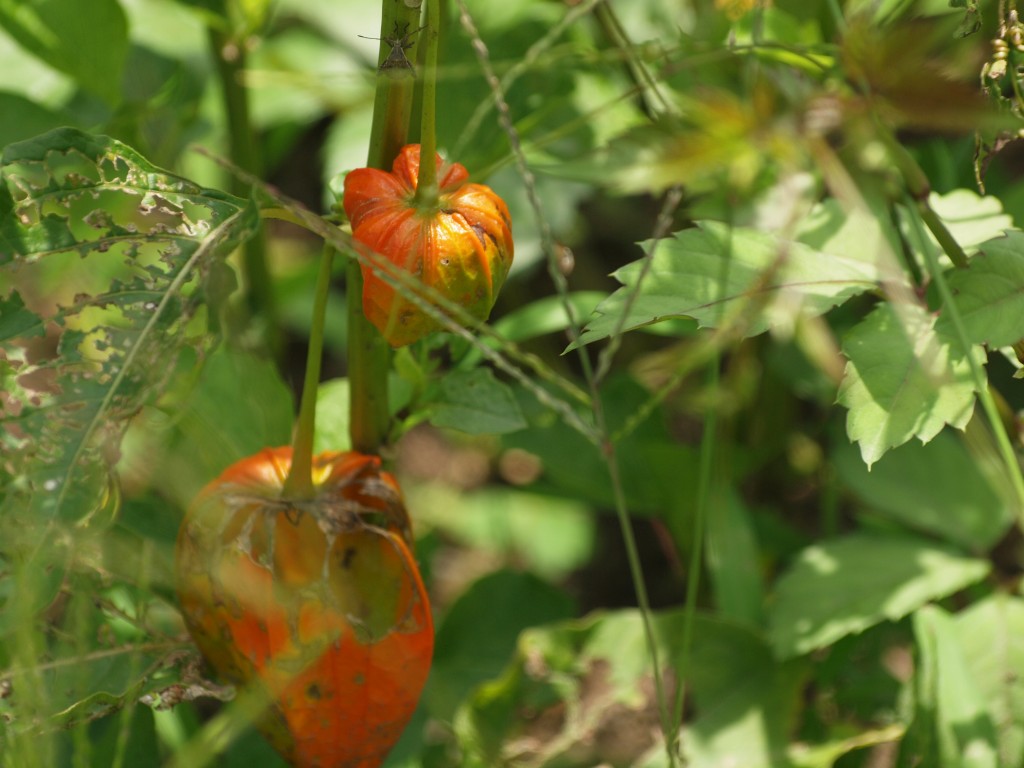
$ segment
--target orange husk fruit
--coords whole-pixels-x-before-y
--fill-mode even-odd
[[[459,163],[444,164],[437,155],[439,198],[437,207],[419,208],[415,199],[420,167],[420,145],[407,145],[401,150],[390,173],[369,167],[351,171],[345,178],[343,205],[355,239],[419,282],[460,306],[475,319],[487,319],[513,260],[513,246],[509,210],[499,196],[483,184],[467,183],[468,171]],[[393,347],[405,346],[443,327],[419,305],[405,297],[365,262],[360,265],[364,281],[362,297],[364,313]],[[431,291],[421,294],[429,302]]]
[[[353,452],[323,453],[314,459],[315,498],[307,500],[284,499],[281,490],[291,462],[291,447],[267,449],[234,464],[201,491],[186,514],[176,545],[177,590],[186,625],[199,650],[219,676],[239,686],[257,686],[270,703],[256,726],[287,762],[300,768],[374,768],[381,765],[413,714],[429,670],[433,647],[433,627],[428,597],[412,554],[409,521],[396,480],[380,468],[380,459]]]

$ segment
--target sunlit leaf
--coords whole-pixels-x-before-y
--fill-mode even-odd
[[[895,535],[883,536],[856,534],[807,547],[778,581],[770,616],[770,637],[776,655],[782,658],[803,654],[833,643],[846,635],[858,633],[882,621],[900,619],[930,600],[946,596],[984,578],[990,567],[987,561],[970,557],[950,548],[925,540]]]
[[[738,322],[745,335],[756,335],[775,325],[791,326],[797,317],[819,315],[855,295],[874,288],[880,272],[874,263],[838,253],[825,252],[802,243],[750,229],[731,229],[718,223],[705,221],[657,244],[648,273],[637,287],[644,266],[642,261],[633,262],[613,274],[625,286],[600,304],[581,337],[582,344],[606,338],[621,324],[624,332],[672,318],[692,317],[703,327],[719,327],[728,322]]]
[[[1002,594],[997,594],[978,602],[957,615],[954,620],[968,675],[973,682],[996,728],[998,737],[999,765],[1011,765],[1024,751],[1024,680],[1018,672],[1024,667],[1024,602],[1019,597]]]
[[[914,630],[919,659],[914,685],[915,699],[914,719],[901,746],[901,752],[906,760],[914,763],[973,768],[996,768],[1001,764],[997,758],[997,741],[995,725],[987,709],[988,703],[979,689],[959,640],[955,618],[937,606],[927,605],[914,614]]]
[[[849,332],[844,339],[843,351],[848,360],[845,375],[838,393],[838,402],[848,408],[847,435],[860,446],[862,459],[870,466],[890,448],[898,446],[915,437],[924,442],[930,441],[946,424],[962,428],[973,413],[975,391],[969,361],[957,342],[936,327],[936,318],[916,303],[896,305],[887,302],[881,305]],[[970,350],[979,365],[985,362],[980,349]]]
[[[1004,209],[999,199],[992,196],[981,196],[969,189],[957,189],[943,195],[933,193],[929,199],[929,205],[940,217],[957,243],[966,250],[973,251],[987,241],[1002,236],[1005,231],[1013,228],[1013,219]]]

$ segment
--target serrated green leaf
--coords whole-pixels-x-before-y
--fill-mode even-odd
[[[848,333],[844,339],[843,351],[848,360],[844,377],[838,393],[838,402],[848,408],[847,435],[860,446],[862,459],[869,467],[889,449],[900,445],[915,437],[924,442],[930,441],[946,424],[962,428],[973,413],[975,391],[969,361],[959,349],[959,344],[937,329],[935,317],[917,304],[901,304],[898,311],[892,302],[882,304]],[[970,350],[979,365],[984,365],[984,356],[978,347]]]
[[[195,317],[205,300],[205,274],[211,262],[229,253],[259,226],[255,205],[196,185],[160,170],[130,148],[110,138],[66,128],[5,148],[0,165],[0,270],[6,270],[16,290],[48,324],[57,340],[56,354],[24,356],[25,338],[6,339],[5,354],[16,361],[17,374],[0,417],[0,431],[11,449],[10,476],[17,481],[18,495],[6,494],[4,510],[15,508],[43,531],[46,522],[57,517],[79,521],[93,513],[105,494],[111,494],[105,466],[115,458],[119,438],[130,418],[163,389],[182,348],[206,346],[212,340]]]
[[[892,450],[869,470],[854,447],[849,442],[835,446],[833,461],[840,477],[850,490],[871,508],[909,527],[939,536],[949,542],[977,552],[985,551],[1001,539],[1014,519],[1013,507],[999,491],[991,472],[986,472],[983,458],[973,455],[958,436],[946,429],[926,445],[908,444]],[[991,462],[993,472],[1005,472],[1001,463]]]
[[[807,547],[778,581],[770,618],[769,634],[776,656],[784,658],[807,653],[886,620],[899,620],[929,601],[946,596],[984,578],[991,568],[987,561],[969,557],[955,550],[926,540],[892,535],[884,537],[865,534],[857,534]]]
[[[610,336],[626,314],[622,329],[628,331],[671,318],[692,317],[703,327],[719,327],[728,322],[737,322],[744,335],[756,335],[775,325],[790,326],[798,317],[819,315],[855,295],[874,288],[880,272],[874,263],[842,254],[823,252],[800,242],[788,241],[771,234],[743,228],[730,229],[722,224],[706,221],[656,244],[649,271],[641,283],[636,285],[643,270],[643,261],[634,262],[613,273],[624,286],[600,304],[581,337],[581,343],[589,343]]]
[[[954,294],[956,307],[963,320],[969,340],[975,344],[986,344],[992,347],[1009,346],[1024,338],[1024,233],[1016,230],[980,245],[980,252],[971,258],[966,268],[952,270],[946,277]],[[936,328],[952,337],[952,324],[948,309],[943,309]]]
[[[496,379],[489,368],[477,368],[470,371],[453,371],[440,382],[438,396],[431,404],[429,419],[434,426],[456,429],[469,434],[499,434],[517,431],[527,426],[519,405],[509,387]]]
[[[27,50],[54,68],[74,78],[77,82],[112,106],[119,102],[122,73],[129,45],[127,20],[118,0],[90,0],[87,14],[79,0],[0,0],[0,25]]]

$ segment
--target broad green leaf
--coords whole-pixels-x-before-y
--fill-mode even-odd
[[[613,274],[624,286],[599,305],[582,336],[581,343],[589,343],[611,335],[621,322],[624,332],[672,318],[692,317],[703,327],[718,327],[735,322],[744,335],[755,335],[775,326],[790,327],[800,316],[816,316],[860,293],[874,288],[879,275],[878,267],[868,261],[819,250],[799,242],[783,240],[771,234],[706,221],[656,244],[648,274],[637,284],[644,269],[644,260],[631,263]]]
[[[956,619],[937,606],[924,606],[914,614],[914,630],[919,659],[915,683],[915,710],[914,719],[901,746],[904,766],[925,764],[952,768],[997,768],[997,740],[995,726],[986,707],[986,702],[972,674],[958,636]]]
[[[760,627],[763,617],[763,581],[761,573],[761,560],[751,513],[738,495],[730,490],[714,494],[707,519],[707,565],[718,612],[723,617]]]
[[[0,91],[0,147],[26,139],[49,130],[68,124],[69,118],[55,111],[46,108],[19,94]]]
[[[855,534],[807,547],[779,579],[770,616],[770,637],[775,653],[782,658],[803,654],[828,645],[849,634],[854,634],[883,621],[900,619],[931,600],[943,597],[982,579],[989,571],[989,563],[927,540],[891,535],[885,537]]]
[[[294,415],[293,396],[271,359],[225,346],[218,348],[204,361],[194,388],[174,405],[174,433],[169,439],[164,465],[149,478],[151,483],[182,509],[186,508],[198,491],[230,465],[269,446],[288,445],[291,439]],[[245,396],[239,397],[240,386],[244,388]]]
[[[971,258],[966,268],[952,270],[947,278],[955,296],[956,309],[962,317],[970,342],[995,347],[1009,346],[1024,338],[1024,232],[1012,231],[1003,236],[983,243],[980,247],[980,252]],[[936,328],[952,338],[952,324],[948,309],[944,308]]]
[[[652,417],[642,423],[626,437],[616,442],[616,456],[619,464],[622,488],[631,513],[667,515],[678,512],[680,524],[684,526],[693,505],[699,463],[696,450],[671,439],[662,422]],[[615,493],[609,474],[606,457],[577,431],[546,409],[530,414],[530,428],[505,436],[502,443],[508,448],[518,448],[539,459],[542,472],[532,489],[583,500],[607,509],[614,509]],[[614,377],[602,388],[602,398],[609,429],[613,432],[623,426],[647,400],[649,394],[633,381]]]
[[[90,731],[90,741],[93,745],[95,763],[114,766],[118,760],[124,760],[121,764],[141,767],[150,764],[156,756],[160,755],[159,742],[155,725],[153,709],[145,707],[133,707],[122,718],[107,718],[93,725]]]
[[[833,460],[840,477],[849,489],[871,508],[911,528],[939,536],[949,542],[977,552],[985,551],[1000,540],[1014,520],[1013,508],[1004,497],[984,464],[986,458],[973,455],[959,436],[947,430],[925,445],[909,444],[892,450],[869,470],[854,447],[845,441],[835,446]],[[1005,471],[998,463],[993,471]]]
[[[111,107],[120,101],[122,73],[129,43],[126,18],[117,0],[89,0],[87,8],[78,0],[0,0],[0,26],[27,50],[54,68],[74,78],[82,87],[103,99]]]
[[[479,687],[455,715],[455,733],[464,754],[464,768],[526,763],[541,768],[591,768],[598,764],[664,766],[665,756],[652,675],[640,614],[632,610],[593,616],[572,622],[530,629],[521,634],[514,660],[501,676]],[[703,615],[694,619],[693,646],[685,672],[680,666],[684,611],[653,615],[652,626],[662,663],[687,679],[694,711],[681,738],[692,768],[735,765],[747,768],[771,768],[785,763],[785,755],[802,676],[801,664],[775,662],[765,641],[748,630]],[[520,717],[525,707],[535,714],[530,718]]]
[[[963,660],[969,677],[977,691],[997,732],[998,741],[999,765],[1013,765],[1024,752],[1024,679],[1019,672],[1024,666],[1024,601],[1015,596],[996,594],[974,604],[954,617],[955,631],[962,649]]]
[[[814,206],[799,222],[795,236],[796,240],[809,246],[823,254],[823,259],[836,257],[875,266],[878,279],[887,282],[905,281],[900,266],[892,267],[893,255],[899,252],[901,245],[899,232],[892,223],[887,201],[868,197],[864,205],[848,208],[835,199],[830,198]]]
[[[204,348],[211,338],[199,313],[208,301],[207,276],[223,265],[221,259],[249,236],[259,222],[253,205],[200,187],[161,170],[118,141],[69,129],[61,129],[5,148],[0,166],[0,268],[19,295],[6,303],[23,302],[12,323],[21,328],[23,338],[6,338],[3,349],[10,386],[0,417],[0,436],[10,460],[4,466],[3,520],[13,525],[10,510],[42,537],[50,520],[88,521],[104,506],[116,509],[117,493],[107,472],[129,419],[164,390],[184,348]],[[43,348],[33,348],[31,337],[39,332],[25,312],[32,312],[47,326],[50,342]]]
[[[497,434],[517,431],[527,426],[519,405],[509,387],[496,379],[489,368],[477,368],[470,371],[454,371],[442,379],[439,385],[437,397],[432,402],[429,411],[429,419],[434,426],[454,429],[470,434]]]
[[[845,335],[843,351],[848,360],[837,401],[848,409],[847,435],[859,444],[863,460],[869,467],[889,449],[901,445],[915,437],[924,442],[931,440],[947,424],[963,429],[973,412],[975,392],[969,362],[958,343],[936,329],[936,318],[919,305],[885,302]],[[980,366],[985,360],[978,347],[970,351]]]
[[[428,705],[433,716],[448,720],[466,696],[479,684],[500,674],[511,658],[520,632],[534,626],[567,619],[574,614],[572,602],[565,594],[531,574],[502,570],[476,580],[451,606],[437,631],[436,650],[432,663]]]

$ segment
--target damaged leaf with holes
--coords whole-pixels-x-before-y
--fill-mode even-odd
[[[106,468],[116,460],[119,437],[129,418],[160,392],[181,348],[206,346],[211,338],[201,310],[212,298],[210,285],[225,285],[223,257],[251,235],[258,223],[256,206],[160,170],[129,147],[113,139],[64,128],[5,148],[0,165],[0,368],[5,387],[0,404],[0,443],[3,447],[0,481],[7,506],[32,510],[31,520],[84,520],[117,497]]]

